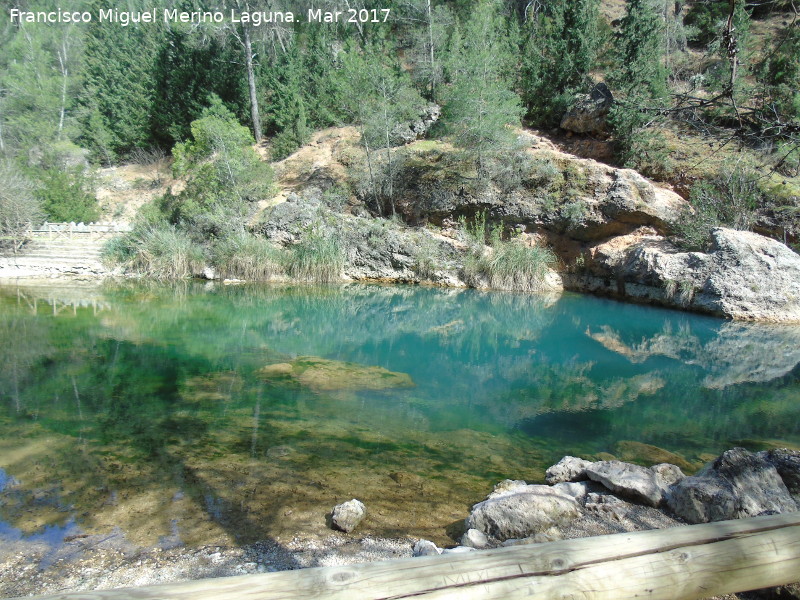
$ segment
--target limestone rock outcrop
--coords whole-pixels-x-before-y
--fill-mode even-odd
[[[782,243],[755,233],[716,227],[712,232],[713,244],[708,252],[683,252],[653,230],[642,230],[591,247],[589,265],[585,275],[572,279],[567,285],[589,291],[603,293],[631,300],[656,303],[745,321],[800,322],[800,257]]]
[[[466,521],[467,528],[479,530],[488,536],[500,541],[516,538],[524,538],[560,525],[564,525],[580,516],[581,509],[575,498],[546,485],[524,485],[509,491],[505,490],[498,494],[492,494],[484,501],[475,505]]]

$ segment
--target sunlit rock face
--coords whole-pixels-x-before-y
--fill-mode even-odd
[[[666,239],[652,230],[642,229],[632,234],[601,243],[591,248],[589,264],[586,273],[571,280],[571,287],[607,294],[630,300],[656,303],[746,321],[800,323],[800,257],[782,243],[755,233],[717,227],[712,233],[713,244],[708,252],[682,252]]]
[[[690,523],[699,523],[795,511],[797,506],[775,466],[760,454],[753,454],[741,448],[735,448],[724,453],[695,476],[684,478],[673,486],[667,496],[667,505],[676,514]]]

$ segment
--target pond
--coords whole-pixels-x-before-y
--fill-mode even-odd
[[[56,545],[75,536],[113,532],[132,545],[169,547],[246,543],[330,534],[324,517],[335,504],[356,497],[366,503],[369,514],[357,534],[423,537],[442,544],[475,503],[503,478],[542,481],[545,469],[566,454],[623,459],[646,464],[669,460],[691,472],[722,451],[737,445],[757,449],[800,444],[800,328],[743,324],[573,294],[551,297],[521,294],[354,284],[328,287],[123,284],[94,287],[0,287],[0,547],[9,542]]]

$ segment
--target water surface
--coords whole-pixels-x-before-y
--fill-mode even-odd
[[[337,503],[356,496],[367,504],[369,516],[357,533],[430,538],[442,544],[474,503],[503,478],[542,480],[544,469],[565,454],[633,460],[644,465],[670,458],[691,471],[723,450],[739,444],[753,449],[800,444],[800,329],[784,326],[749,325],[571,294],[553,298],[522,294],[359,285],[323,287],[289,286],[125,285],[96,288],[2,288],[0,299],[0,543],[25,540],[52,543],[77,535],[114,533],[134,545],[170,547],[326,535],[325,514]]]

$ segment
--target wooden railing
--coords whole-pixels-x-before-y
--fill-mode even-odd
[[[38,597],[38,600],[149,600],[239,600],[316,599],[339,600],[398,600],[406,598],[436,600],[510,600],[529,598],[544,600],[621,600],[637,598],[652,600],[690,600],[791,583],[800,580],[800,512],[707,524],[569,540],[544,544],[344,566],[315,568],[116,590],[64,593]]]
[[[126,223],[117,222],[75,223],[55,223],[45,222],[43,225],[35,225],[29,224],[24,234],[28,238],[37,238],[45,237],[48,239],[55,239],[62,238],[72,239],[76,237],[90,237],[101,238],[131,231],[131,226]]]

